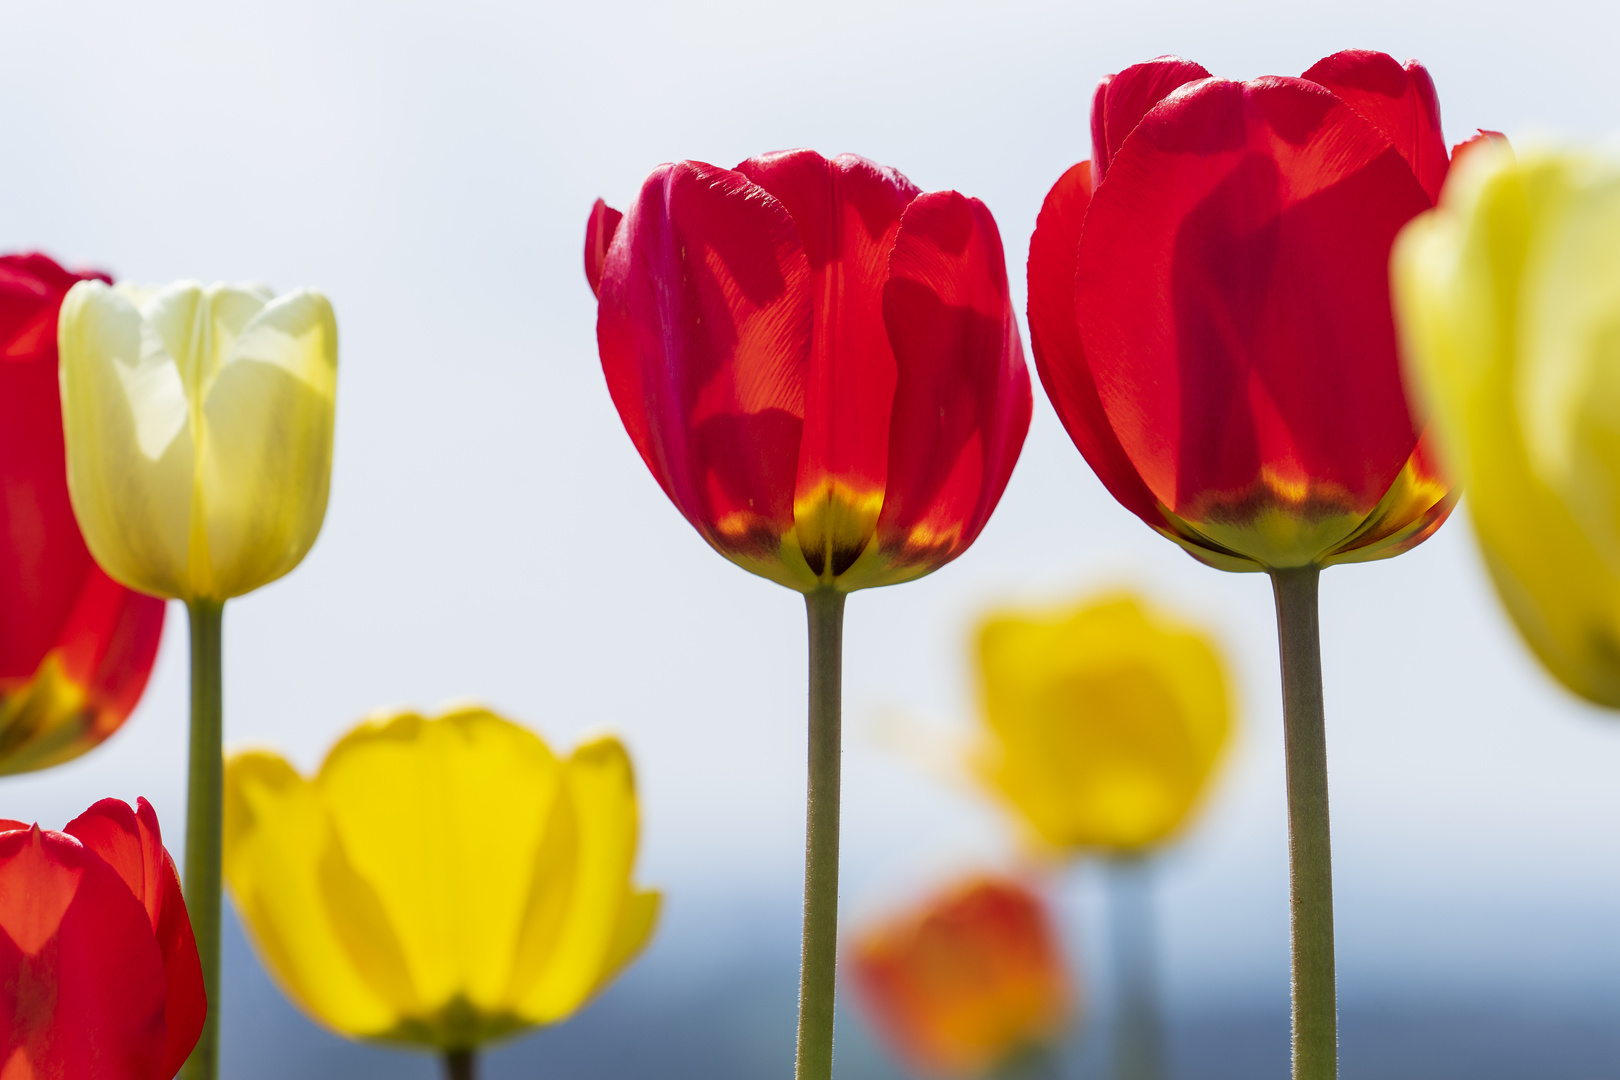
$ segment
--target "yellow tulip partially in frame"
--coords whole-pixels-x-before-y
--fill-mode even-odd
[[[309,780],[274,752],[251,750],[232,755],[225,771],[225,871],[232,896],[261,958],[287,995],[316,1020],[346,1036],[442,1052],[452,1075],[471,1075],[472,1054],[484,1044],[568,1017],[608,983],[646,945],[656,923],[660,897],[631,883],[638,836],[638,810],[631,761],[617,738],[588,740],[562,759],[535,734],[483,708],[463,708],[432,719],[408,712],[373,717],[342,738]]]
[[[1462,482],[1474,530],[1498,594],[1528,644],[1550,672],[1570,690],[1599,704],[1620,708],[1620,156],[1576,148],[1545,149],[1520,156],[1497,140],[1472,152],[1452,170],[1436,209],[1413,220],[1399,236],[1393,254],[1392,279],[1409,377],[1432,408],[1449,465]]]
[[[184,881],[210,1007],[202,1035],[182,1071],[183,1080],[216,1080],[218,1068],[221,848],[222,630],[224,602],[284,576],[306,556],[321,529],[328,498],[334,431],[337,337],[334,313],[324,295],[303,288],[279,297],[261,286],[205,285],[186,281],[155,289],[91,280],[77,283],[64,297],[57,324],[68,486],[75,514],[91,554],[112,578],[135,590],[187,602],[191,637],[191,729]]]

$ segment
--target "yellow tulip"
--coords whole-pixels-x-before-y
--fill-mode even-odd
[[[1066,852],[1095,848],[1122,854],[1141,850],[1166,838],[1189,818],[1226,743],[1230,728],[1228,693],[1218,652],[1206,636],[1126,596],[1113,596],[1061,611],[1039,614],[1000,612],[984,620],[978,634],[982,713],[989,731],[976,763],[982,777],[1013,809],[1041,844]]]
[[[484,1042],[566,1018],[616,975],[645,945],[656,921],[660,896],[630,885],[639,822],[631,763],[618,740],[601,736],[560,760],[537,735],[486,710],[467,707],[430,720],[409,712],[369,719],[339,741],[310,781],[274,752],[248,751],[232,755],[225,770],[225,873],[235,904],[264,963],[291,999],[322,1024],[348,1036],[447,1051],[473,1050]]]
[[[1437,209],[1416,219],[1398,238],[1393,257],[1393,284],[1410,376],[1429,399],[1453,470],[1465,484],[1475,531],[1498,592],[1528,643],[1554,675],[1578,694],[1620,708],[1620,160],[1578,150],[1546,150],[1519,159],[1502,143],[1471,153],[1451,172]]]
[[[156,290],[85,280],[69,291],[62,305],[58,327],[69,486],[76,515],[94,559],[118,582],[155,596],[216,602],[247,593],[287,573],[303,559],[319,532],[326,508],[332,454],[337,348],[336,326],[330,303],[319,293],[300,289],[279,297],[260,287],[178,283]]]

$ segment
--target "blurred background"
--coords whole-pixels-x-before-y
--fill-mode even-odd
[[[595,358],[595,305],[579,265],[584,218],[597,195],[623,208],[653,165],[687,156],[726,165],[769,148],[849,149],[900,168],[925,189],[954,188],[986,200],[1000,222],[1019,310],[1028,237],[1047,187],[1089,149],[1086,104],[1098,76],[1173,51],[1226,75],[1293,74],[1345,46],[1419,57],[1437,81],[1449,142],[1490,126],[1515,138],[1608,132],[1620,114],[1612,61],[1620,8],[1594,2],[1192,3],[493,3],[119,4],[99,1],[0,8],[0,248],[31,248],[134,280],[245,280],[323,288],[336,304],[342,337],[336,461],[327,528],[302,568],[229,608],[226,627],[226,744],[273,743],[307,771],[337,735],[374,707],[478,697],[565,747],[593,728],[621,731],[636,758],[643,800],[641,880],[666,890],[665,920],[649,952],[603,998],[567,1024],[489,1055],[487,1077],[790,1077],[804,822],[804,619],[799,598],[714,556],[661,494],[619,426]],[[1461,517],[1409,556],[1325,574],[1323,616],[1345,1077],[1620,1078],[1620,721],[1574,701],[1536,668],[1496,605]],[[989,605],[1062,603],[1104,586],[1131,585],[1219,631],[1235,668],[1242,728],[1204,817],[1157,871],[1171,1070],[1178,1079],[1287,1075],[1287,891],[1278,671],[1268,582],[1199,566],[1115,504],[1089,472],[1039,391],[1029,441],[999,511],[973,550],[920,584],[857,594],[848,605],[843,902],[847,920],[897,904],[966,869],[998,866],[1011,848],[1004,819],[982,799],[925,774],[881,738],[888,716],[959,738],[974,716],[969,626]],[[174,608],[151,689],[133,719],[105,747],[61,769],[0,781],[0,815],[60,825],[102,795],[153,800],[175,851],[183,845],[186,694],[185,617]],[[226,932],[224,1076],[430,1077],[433,1061],[349,1044],[312,1026],[278,996],[232,920]],[[1101,886],[1085,866],[1063,878],[1056,898],[1070,944],[1094,985],[1105,986]],[[848,1080],[897,1076],[854,1013],[841,1017],[837,1067]],[[1078,1044],[1074,1075],[1098,1053]]]

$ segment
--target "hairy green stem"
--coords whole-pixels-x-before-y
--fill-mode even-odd
[[[1335,1080],[1337,1073],[1337,1040],[1328,783],[1318,615],[1319,568],[1307,567],[1271,571],[1277,611],[1283,689],[1290,867],[1292,978],[1293,1077],[1297,1080]]]
[[[222,835],[222,602],[196,600],[188,603],[191,651],[191,709],[184,887],[185,899],[200,959],[207,1001],[207,1015],[198,1042],[180,1073],[181,1080],[216,1080],[218,1073]]]
[[[841,671],[844,594],[827,588],[806,595],[809,647],[809,704],[807,825],[800,996],[796,1072],[796,1080],[830,1080],[832,1070],[837,934],[841,739]]]
[[[443,1059],[445,1080],[476,1080],[477,1073],[476,1052],[469,1049],[447,1051]]]

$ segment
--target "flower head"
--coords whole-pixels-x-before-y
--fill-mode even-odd
[[[689,161],[657,168],[623,217],[598,201],[586,233],[586,274],[599,293],[598,344],[610,392],[638,452],[677,508],[717,551],[755,573],[802,592],[827,587],[845,591],[915,579],[947,563],[973,543],[1000,498],[1027,431],[1032,404],[995,222],[983,204],[953,192],[922,193],[901,174],[850,154],[829,160],[805,149],[753,157],[732,171]]]
[[[252,591],[294,569],[313,544],[324,519],[331,467],[337,355],[336,328],[331,306],[321,294],[301,289],[278,297],[263,287],[178,283],[157,290],[87,281],[72,288],[62,306],[59,333],[68,482],[75,511],[92,554],[115,580],[157,596],[218,602]]]
[[[66,271],[42,254],[0,256],[0,775],[38,769],[71,759],[100,743],[120,727],[141,697],[157,653],[164,615],[164,603],[115,583],[92,559],[71,508],[66,480],[55,327],[62,298],[73,285],[89,276]]]
[[[1229,696],[1219,654],[1206,635],[1127,596],[1116,595],[1052,613],[1000,612],[985,619],[978,632],[981,704],[988,731],[978,762],[984,780],[1014,811],[1040,843],[1062,852],[1096,849],[1120,853],[1140,850],[1163,841],[1184,825],[1199,802],[1230,735]]]
[[[57,833],[0,820],[0,1075],[7,1077],[93,1077],[111,1080],[171,1080],[196,1044],[207,1010],[201,967],[174,865],[163,845],[155,813],[144,798],[135,807],[106,798]]]
[[[1057,935],[1043,901],[1024,884],[1010,879],[979,877],[956,885],[907,912],[856,934],[847,951],[856,989],[879,1030],[910,1065],[928,1075],[964,1077],[981,1075],[1060,1035],[1072,1016],[1074,992]]]
[[[617,739],[600,737],[561,760],[536,735],[485,710],[468,707],[431,719],[408,712],[369,720],[341,739],[309,781],[275,753],[249,750],[228,759],[225,783],[225,872],[232,896],[263,961],[289,996],[315,1019],[349,1036],[445,1050],[460,1050],[566,1018],[613,978],[645,945],[656,919],[660,897],[630,884],[639,823],[630,761]]]
[[[1092,101],[1093,158],[1066,172],[1046,198],[1029,254],[1029,317],[1037,367],[1059,416],[1100,479],[1122,504],[1201,560],[1229,571],[1315,566],[1387,557],[1415,546],[1442,523],[1456,497],[1435,468],[1420,419],[1408,407],[1397,358],[1387,271],[1390,245],[1400,226],[1432,205],[1448,167],[1434,86],[1423,66],[1365,50],[1326,57],[1299,78],[1220,79],[1180,57],[1162,57],[1103,79]]]

